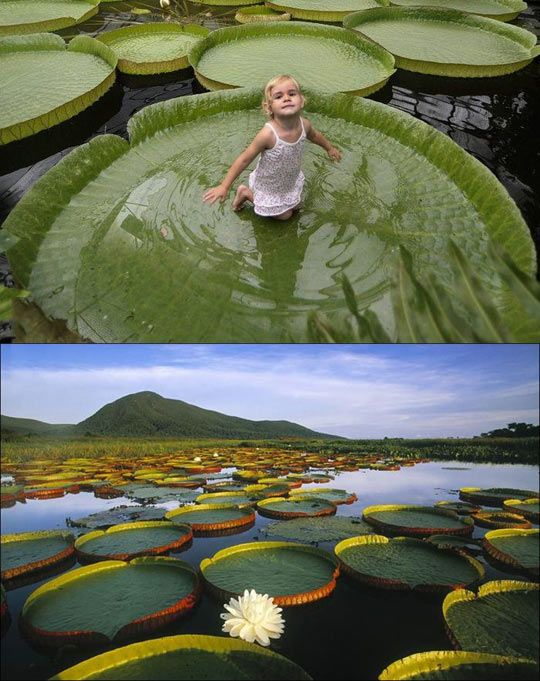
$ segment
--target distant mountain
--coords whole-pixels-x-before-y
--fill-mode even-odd
[[[239,439],[269,439],[279,437],[296,437],[308,439],[341,439],[336,436],[313,431],[300,425],[287,421],[255,421],[227,415],[214,411],[204,409],[179,400],[167,399],[153,392],[146,391],[128,395],[106,405],[88,418],[76,425],[61,425],[57,426],[34,420],[2,416],[2,430],[8,430],[12,432],[48,435],[79,435],[169,437],[181,437]]]
[[[0,418],[2,434],[8,433],[40,435],[64,435],[68,434],[74,430],[75,426],[68,424],[51,424],[37,420],[31,419],[12,417],[2,415]]]

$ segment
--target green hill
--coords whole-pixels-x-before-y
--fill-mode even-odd
[[[308,439],[337,439],[336,436],[316,432],[297,424],[286,421],[254,421],[227,415],[195,406],[182,401],[164,398],[155,393],[146,391],[125,396],[104,406],[91,416],[75,426],[55,426],[42,422],[2,416],[2,428],[13,432],[46,435],[50,434],[116,436],[171,437],[182,437],[234,439],[267,439],[283,437],[296,437]]]
[[[2,415],[0,419],[2,434],[12,433],[26,435],[26,434],[35,435],[66,435],[74,432],[75,426],[68,424],[51,424],[37,420],[31,419],[12,417]]]

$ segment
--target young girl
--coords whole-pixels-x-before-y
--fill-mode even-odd
[[[234,181],[260,153],[260,157],[255,170],[249,175],[249,187],[242,184],[238,187],[232,205],[235,211],[241,210],[247,200],[252,202],[256,214],[282,220],[287,220],[300,205],[304,178],[301,168],[301,161],[305,138],[321,146],[333,161],[340,161],[342,154],[306,119],[301,117],[304,99],[297,81],[289,75],[279,75],[270,80],[265,87],[262,105],[264,111],[271,120],[260,130],[251,143],[234,161],[220,185],[206,191],[202,200],[213,204],[218,198],[222,203],[226,198]]]

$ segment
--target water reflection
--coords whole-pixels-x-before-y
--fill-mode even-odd
[[[285,610],[286,629],[282,638],[272,644],[272,649],[300,664],[315,679],[376,679],[384,667],[401,657],[424,650],[450,650],[452,645],[446,635],[441,610],[442,595],[393,592],[367,587],[341,574],[331,596],[311,604]],[[464,486],[530,488],[532,480],[537,480],[538,468],[533,466],[464,464],[460,462],[419,464],[396,471],[362,470],[337,474],[331,483],[305,485],[305,489],[327,487],[346,489],[357,494],[359,500],[351,505],[339,505],[337,515],[360,516],[366,506],[381,503],[431,504],[442,499],[457,500],[457,489]],[[58,499],[29,501],[1,511],[2,533],[64,527],[65,517],[75,517],[130,502],[126,499],[109,501],[95,498],[88,491]],[[12,679],[44,679],[88,657],[89,653],[71,649],[56,651],[38,650],[22,638],[16,625],[2,630],[2,677]],[[205,593],[196,608],[186,617],[146,638],[180,634],[203,634],[221,636],[223,602]],[[255,526],[233,536],[196,537],[189,549],[176,556],[196,567],[204,559],[229,546],[265,539],[262,531],[272,520],[258,516]],[[17,620],[25,600],[35,588],[46,581],[41,574],[39,582],[9,591],[7,600],[12,620]],[[481,558],[486,567],[486,579],[528,579],[521,574],[505,571]],[[475,527],[474,538],[482,537],[485,531]],[[334,543],[324,543],[320,547],[332,552]],[[175,502],[159,505],[170,508]]]

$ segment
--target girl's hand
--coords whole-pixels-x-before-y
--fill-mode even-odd
[[[330,159],[334,161],[340,161],[342,157],[342,153],[334,147],[332,145],[327,151],[327,153]]]
[[[206,202],[212,204],[219,199],[221,203],[226,200],[229,190],[225,189],[222,185],[220,185],[206,191],[203,196],[203,202]]]

